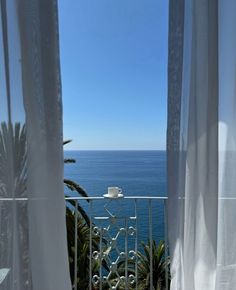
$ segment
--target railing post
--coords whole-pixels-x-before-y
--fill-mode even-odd
[[[139,199],[148,202],[148,217],[144,217],[148,219],[149,255],[150,262],[149,267],[150,274],[149,279],[150,289],[153,290],[153,286],[155,278],[153,275],[153,218],[153,201],[162,201],[164,209],[163,213],[165,250],[164,256],[166,262],[168,258],[167,215],[167,197],[135,196],[131,197],[125,197],[123,198],[134,202],[135,215],[127,217],[125,214],[119,216],[125,223],[125,228],[120,228],[116,223],[110,227],[110,223],[103,234],[103,223],[109,220],[110,217],[115,218],[110,209],[104,206],[107,216],[101,216],[98,212],[98,216],[96,216],[96,211],[93,213],[93,200],[102,200],[102,197],[91,197],[87,198],[77,197],[70,197],[65,200],[74,200],[75,212],[74,216],[75,224],[75,232],[74,243],[75,247],[74,258],[74,278],[73,289],[78,290],[77,276],[79,267],[78,262],[78,213],[79,200],[89,200],[89,230],[90,234],[89,241],[89,285],[88,289],[93,290],[93,284],[95,284],[98,289],[102,290],[103,286],[103,281],[107,280],[110,289],[118,289],[119,285],[125,282],[125,289],[127,290],[130,288],[130,284],[134,286],[133,288],[137,290],[139,287],[139,266],[138,251],[139,247],[138,240],[138,216],[139,218],[138,209],[138,205]],[[121,254],[120,258],[125,264],[125,273],[120,277],[118,273],[116,278],[120,279],[115,286],[111,280],[110,281],[111,275],[103,276],[103,272],[102,259],[110,254],[103,254],[103,238],[112,239],[113,241],[112,235],[108,233],[112,228],[119,231],[115,239],[124,232],[125,234],[125,244],[122,243],[123,247],[123,250],[119,250],[120,244],[116,245],[116,251]],[[95,259],[93,251],[93,238],[94,234],[99,235],[99,254]],[[93,276],[93,260],[98,258],[100,261],[99,276],[97,275]],[[165,289],[169,290],[169,269],[166,263],[165,274]],[[135,273],[135,277],[133,274],[129,276],[129,259],[130,255],[132,260],[135,260],[133,269]],[[133,251],[129,251],[131,246],[129,243],[129,235],[135,237],[134,245],[132,240],[132,244]],[[93,222],[94,218],[98,223],[98,233],[94,233]],[[112,257],[108,258],[107,263],[116,264],[118,260],[112,262]],[[132,219],[135,224],[135,228],[134,230],[133,225],[129,227],[129,222]],[[111,271],[115,272],[117,271],[111,268]],[[120,213],[121,208],[117,209]]]
[[[74,289],[77,290],[77,258],[78,244],[77,246],[78,238],[78,200],[76,200],[75,203],[75,216],[74,214],[75,220],[75,232],[74,243],[75,247],[74,260]]]
[[[135,254],[136,252],[135,261],[135,276],[136,282],[135,281],[136,288],[135,286],[136,290],[138,289],[138,221],[137,204],[137,199],[135,199],[135,217],[136,221],[135,219],[136,225],[135,223],[136,230],[135,247]]]
[[[153,247],[152,242],[152,201],[153,200],[149,199],[149,242],[150,258],[150,290],[153,290],[153,252],[152,245]]]
[[[90,211],[89,215],[90,219],[90,228],[89,245],[89,290],[92,290],[92,202],[94,201],[90,200],[90,205],[89,207]]]
[[[127,285],[128,287],[128,233],[127,218],[125,218],[125,290],[129,289],[128,288]]]
[[[164,237],[165,241],[165,261],[167,261],[168,255],[168,231],[167,233],[168,228],[167,221],[168,223],[167,216],[167,211],[166,204],[166,200],[164,200],[164,228],[165,234],[164,232],[165,239]],[[166,290],[170,289],[169,288],[169,272],[168,265],[166,265],[165,270],[165,276]]]
[[[99,233],[100,231],[99,236],[99,254],[100,252],[99,261],[99,279],[100,277],[99,284],[99,289],[102,290],[103,279],[102,274],[102,262],[103,256],[102,241],[102,225],[100,220],[100,225],[99,229],[100,229]]]

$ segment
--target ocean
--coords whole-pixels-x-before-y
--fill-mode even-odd
[[[122,193],[126,196],[166,196],[166,151],[64,151],[65,158],[72,158],[76,159],[76,164],[65,164],[64,173],[66,178],[70,179],[78,183],[85,189],[89,196],[101,196],[107,192],[107,186],[117,186],[122,188]],[[164,210],[163,202],[159,200],[153,201],[151,206],[152,212],[152,219],[149,218],[149,202],[146,200],[138,200],[137,205],[137,210],[138,222],[136,226],[138,229],[138,239],[139,243],[142,241],[147,242],[150,232],[149,224],[152,223],[152,229],[153,239],[157,241],[164,239]],[[125,199],[111,201],[107,200],[97,201],[93,203],[92,213],[94,217],[107,215],[107,209],[118,216],[123,217],[133,216],[135,212],[135,205],[133,200],[123,200]],[[86,211],[90,211],[88,205],[85,201],[82,205]],[[76,196],[75,192],[66,191],[69,195]],[[131,220],[129,226],[135,227]],[[124,227],[121,220],[119,227]],[[99,219],[97,222],[102,223]]]

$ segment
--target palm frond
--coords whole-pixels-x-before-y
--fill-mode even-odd
[[[91,225],[93,229],[96,224],[92,223],[86,212],[83,208],[79,203],[79,202],[73,199],[67,199],[66,216],[67,230],[68,248],[70,268],[71,282],[76,280],[77,288],[80,289],[88,289],[90,273],[90,242],[92,242],[92,251],[99,251],[100,235],[95,235],[92,229],[92,235],[90,238],[91,232],[90,234]],[[73,181],[68,179],[64,179],[64,184],[69,190],[77,192],[81,196],[87,198],[88,196],[87,192],[77,183]],[[100,266],[108,272],[109,268],[105,260],[105,259],[100,260],[92,259],[92,274],[99,274]],[[71,158],[67,158],[63,160],[65,164],[70,163],[74,163],[77,161]],[[77,257],[75,257],[75,240],[77,240]],[[78,271],[75,277],[74,268],[76,262]],[[102,239],[102,243],[107,246],[107,242],[103,236]],[[71,140],[63,141],[63,146],[71,142]],[[77,238],[76,235],[75,229],[77,229]],[[103,290],[108,289],[110,288],[103,288]],[[86,199],[88,203],[90,199]]]
[[[153,275],[153,281],[154,289],[157,290],[166,289],[166,282],[165,278],[166,268],[168,272],[168,284],[170,279],[169,269],[170,261],[169,257],[165,257],[165,245],[164,241],[160,241],[158,245],[156,243],[153,239],[146,244],[142,243],[143,253],[138,252],[138,275],[139,279],[138,284],[138,289],[143,290],[148,290],[150,287],[150,271],[151,243],[152,245],[152,258],[153,272],[152,277]]]
[[[82,208],[78,202],[77,201],[77,205],[75,200],[67,200],[68,206],[69,204],[69,209],[70,209],[75,212],[77,210],[88,226],[90,225],[90,220],[86,212],[83,208],[83,206]],[[68,197],[70,196],[65,196]],[[77,206],[77,209],[76,208]]]
[[[75,159],[67,158],[69,159],[64,159],[64,162],[65,164],[70,163],[76,163],[76,160]]]
[[[83,197],[88,197],[88,194],[86,192],[80,185],[73,181],[68,179],[64,179],[64,183],[71,191],[75,191],[81,195]]]
[[[65,145],[72,142],[72,140],[65,140],[67,141],[63,141],[63,145]]]

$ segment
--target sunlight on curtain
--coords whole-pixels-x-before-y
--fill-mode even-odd
[[[170,249],[172,261],[171,271],[172,277],[171,290],[229,290],[236,289],[236,143],[235,123],[236,117],[236,38],[235,34],[236,20],[235,14],[236,8],[236,2],[232,0],[228,1],[218,0],[170,0],[169,59],[169,79],[168,154],[168,181],[169,201],[168,216]]]
[[[66,240],[65,209],[63,186],[62,122],[61,117],[61,97],[58,42],[57,2],[44,0],[0,0],[0,289],[7,290],[67,290],[71,289],[69,274]]]

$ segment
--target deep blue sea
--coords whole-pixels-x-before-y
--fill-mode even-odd
[[[166,151],[65,151],[65,157],[77,159],[75,164],[65,164],[65,177],[73,180],[80,184],[87,192],[89,196],[101,196],[107,192],[107,186],[117,186],[122,188],[122,191],[125,196],[166,196]],[[144,200],[137,201],[138,225],[138,241],[146,241],[149,237],[149,226],[150,222],[149,215],[148,201]],[[164,239],[164,230],[163,201],[152,202],[152,209],[153,217],[151,221],[153,225],[153,239],[157,240]],[[121,199],[116,201],[105,200],[106,208],[118,216],[133,216],[135,208],[133,201]],[[104,201],[94,202],[93,207],[93,216],[106,216],[107,213],[104,207]],[[90,211],[86,201],[83,205],[86,211]],[[69,193],[75,196],[76,193]],[[124,226],[121,221],[120,226]]]

